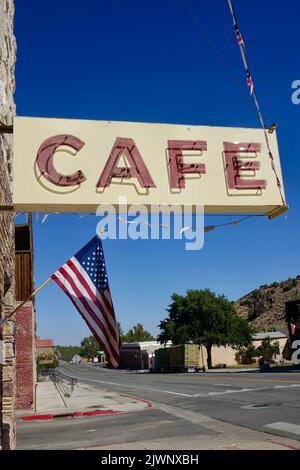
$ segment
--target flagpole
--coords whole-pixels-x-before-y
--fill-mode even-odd
[[[0,320],[0,327],[20,309],[25,303],[29,301],[43,288],[51,281],[51,275],[47,280],[42,283],[31,295],[14,309],[7,317],[2,320]],[[98,233],[99,238],[101,238],[101,235],[106,231],[104,227]]]
[[[42,283],[31,295],[14,309],[7,317],[2,320],[2,323],[4,323],[18,311],[25,303],[29,301],[44,287],[51,281],[51,275],[47,280]]]

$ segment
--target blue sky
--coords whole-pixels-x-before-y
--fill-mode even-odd
[[[151,1],[147,0],[91,0],[84,2],[77,0],[16,0],[15,31],[17,42],[16,91],[17,114],[27,116],[60,117],[247,127],[259,127],[259,121],[245,81],[243,66],[232,28],[232,22],[226,0],[187,0],[218,52],[213,51],[180,0]],[[154,241],[108,240],[104,242],[108,274],[117,317],[125,330],[140,322],[155,335],[158,331],[157,325],[165,316],[172,292],[184,293],[188,288],[210,288],[227,296],[232,300],[263,284],[295,276],[300,273],[299,230],[299,205],[300,137],[299,128],[300,106],[293,105],[291,99],[293,80],[300,79],[298,20],[300,16],[300,3],[293,0],[270,0],[245,2],[236,0],[235,6],[240,28],[245,40],[252,73],[266,123],[276,122],[287,201],[290,206],[288,214],[271,221],[263,217],[252,218],[238,226],[221,228],[207,234],[202,251],[186,251],[181,241]],[[91,215],[81,219],[77,215],[50,215],[46,223],[34,220],[35,270],[36,286],[42,282],[94,235],[97,218]],[[50,283],[37,297],[38,334],[42,337],[53,337],[57,344],[77,344],[89,333],[74,307],[54,283]],[[221,222],[225,217],[206,217],[206,224]]]

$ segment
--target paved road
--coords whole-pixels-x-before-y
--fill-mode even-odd
[[[120,416],[95,418],[88,418],[79,422],[73,419],[56,421],[49,423],[19,424],[17,438],[19,448],[64,448],[120,445],[142,441],[146,442],[152,439],[170,443],[176,439],[190,441],[197,436],[198,442],[201,435],[201,442],[209,442],[216,438],[223,425],[223,433],[231,433],[231,439],[234,439],[234,425],[241,426],[239,432],[253,430],[273,435],[300,441],[300,371],[285,373],[232,373],[166,374],[139,374],[134,372],[109,370],[91,365],[74,365],[64,364],[61,368],[63,372],[84,382],[149,400],[154,403],[154,409]],[[111,428],[111,433],[104,432]]]

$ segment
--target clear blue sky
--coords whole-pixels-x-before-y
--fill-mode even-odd
[[[84,2],[77,0],[16,0],[15,31],[17,40],[16,97],[17,115],[159,122],[247,127],[259,127],[257,115],[245,81],[244,71],[232,27],[232,22],[226,0],[187,0],[230,69],[229,73],[190,17],[180,0],[151,1],[147,0],[91,0]],[[299,233],[300,107],[291,103],[291,81],[300,79],[299,62],[299,31],[300,3],[294,0],[253,0],[249,2],[235,0],[235,6],[246,45],[256,89],[267,123],[277,122],[279,142],[287,200],[290,206],[289,214],[272,221],[262,217],[250,219],[239,226],[221,228],[206,235],[204,249],[200,251],[185,251],[181,241],[135,241],[107,240],[104,244],[109,279],[117,317],[125,330],[139,322],[156,335],[157,325],[165,316],[172,292],[184,293],[188,288],[211,288],[233,300],[262,284],[295,276],[300,273]],[[89,216],[79,220],[79,215],[50,215],[46,223],[34,221],[35,266],[36,286],[43,281],[94,235],[97,217]],[[53,337],[56,344],[77,344],[89,333],[74,307],[53,282],[37,296],[38,333],[43,337]],[[207,217],[206,223],[211,224],[225,218]]]

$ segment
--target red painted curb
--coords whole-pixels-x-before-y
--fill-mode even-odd
[[[291,450],[294,450],[299,451],[300,449],[300,448],[294,446],[290,444],[283,443],[273,440],[271,442],[276,444],[287,448]]]
[[[144,399],[130,395],[126,395],[129,397],[142,402],[146,403],[148,408],[153,408],[153,404],[149,401],[150,400]]]
[[[34,420],[49,420],[53,418],[53,415],[51,414],[46,414],[44,415],[32,415],[24,416],[17,419],[20,420],[29,421]]]
[[[232,445],[226,444],[222,446],[224,447],[223,448],[226,450],[232,451],[236,451],[241,450],[236,447]]]
[[[71,417],[92,416],[101,415],[118,414],[125,413],[121,411],[111,410],[95,410],[93,411],[84,411],[60,413],[53,414],[53,413],[37,415],[29,415],[20,417],[17,419],[23,421],[46,420],[51,420],[56,418],[65,417]]]
[[[91,411],[82,411],[72,412],[60,413],[52,414],[54,413],[42,414],[36,414],[23,416],[18,418],[18,420],[23,421],[51,420],[56,418],[89,416],[116,414],[125,414],[130,412],[128,411],[106,410],[95,410]],[[127,395],[129,397],[136,400],[146,403],[148,408],[153,408],[152,403],[148,400],[133,396]]]

